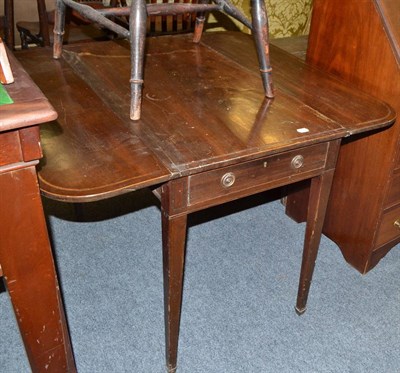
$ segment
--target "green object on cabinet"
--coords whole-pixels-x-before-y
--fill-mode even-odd
[[[10,104],[14,102],[8,94],[6,90],[3,86],[4,85],[0,84],[0,105]]]

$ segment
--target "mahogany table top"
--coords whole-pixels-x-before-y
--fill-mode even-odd
[[[323,142],[385,127],[394,121],[395,113],[388,105],[354,89],[337,79],[315,69],[276,47],[270,46],[276,97],[272,101],[264,98],[253,41],[247,34],[225,33],[204,33],[200,44],[192,44],[190,35],[166,36],[147,39],[142,116],[140,121],[134,122],[129,119],[129,86],[130,64],[128,42],[100,42],[66,46],[61,60],[52,60],[50,49],[40,48],[18,53],[19,60],[48,98],[59,114],[58,120],[42,127],[42,141],[45,157],[39,173],[42,192],[52,198],[73,202],[97,200],[140,188],[159,184],[168,180]]]

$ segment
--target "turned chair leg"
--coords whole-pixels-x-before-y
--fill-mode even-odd
[[[54,31],[53,52],[53,56],[55,59],[59,59],[62,53],[63,39],[65,28],[66,5],[64,4],[63,0],[57,0],[56,5],[55,18]]]
[[[203,32],[205,22],[206,14],[205,12],[199,12],[196,16],[195,24],[194,29],[193,42],[195,43],[199,43]],[[198,3],[201,4],[208,4],[208,0],[199,0]]]
[[[273,98],[274,94],[272,80],[272,69],[270,64],[269,51],[269,31],[268,20],[264,0],[252,0],[252,30],[256,45],[261,75],[266,98]]]
[[[136,120],[140,119],[141,111],[142,92],[143,80],[144,50],[145,44],[147,12],[145,0],[138,0],[132,2],[130,13],[129,25],[130,29],[131,57],[131,101],[130,116],[132,120]]]

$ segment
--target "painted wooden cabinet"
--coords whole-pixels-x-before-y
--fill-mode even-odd
[[[379,131],[371,136],[360,136],[344,142],[340,153],[323,232],[339,245],[345,259],[363,274],[373,268],[388,251],[400,242],[400,156],[399,151],[400,119],[390,129]],[[334,74],[367,92],[386,101],[400,114],[400,0],[314,0],[314,6],[306,59],[311,63]],[[303,190],[288,197],[287,206],[287,213],[299,221],[304,219],[304,201],[307,197]]]

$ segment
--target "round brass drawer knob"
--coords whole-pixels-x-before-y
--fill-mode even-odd
[[[231,187],[235,182],[235,175],[231,172],[227,172],[229,173],[224,174],[221,179],[221,184],[222,186],[228,188],[226,187]]]
[[[304,157],[302,155],[298,155],[294,157],[291,162],[291,166],[293,169],[297,169],[301,168],[304,164]]]
[[[400,219],[398,219],[394,222],[394,226],[400,229]]]

